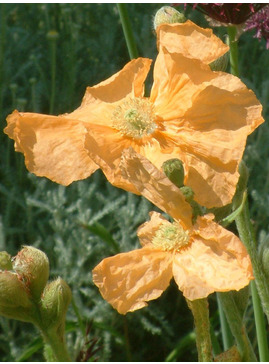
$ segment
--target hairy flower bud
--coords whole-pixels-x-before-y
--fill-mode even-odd
[[[180,190],[183,194],[187,202],[191,202],[192,201],[194,197],[194,193],[191,187],[185,186],[181,187],[180,186]]]
[[[184,169],[182,161],[178,159],[172,159],[165,161],[162,166],[162,168],[165,174],[170,180],[173,183],[179,188],[183,186],[184,180]]]
[[[3,251],[1,252],[0,253],[0,270],[12,270],[12,264],[11,257],[7,252]]]
[[[30,295],[28,290],[23,281],[21,280],[19,275],[13,272],[9,271],[0,271],[0,314],[6,317],[20,320],[28,322],[31,322],[32,303],[30,299]]]
[[[43,292],[41,299],[41,311],[42,319],[46,324],[47,328],[56,328],[60,326],[60,325],[64,325],[66,312],[71,301],[71,296],[72,296],[70,288],[67,284],[63,279],[59,277],[55,280],[47,284]]]
[[[17,273],[22,275],[25,281],[25,283],[31,292],[34,299],[39,299],[44,288],[48,280],[49,276],[49,262],[47,257],[45,253],[38,249],[30,246],[25,246],[16,256],[14,259],[13,268]]]
[[[173,23],[183,23],[186,21],[186,17],[181,13],[175,9],[169,6],[163,6],[163,7],[159,9],[156,13],[154,17],[154,30],[156,30],[159,25],[166,23],[172,24]]]

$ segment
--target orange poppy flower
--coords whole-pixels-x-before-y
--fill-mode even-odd
[[[123,69],[107,80],[87,89],[80,107],[70,114],[52,116],[14,111],[7,119],[8,125],[4,130],[15,142],[15,148],[24,154],[27,168],[32,172],[40,176],[45,176],[56,182],[66,185],[91,175],[98,167],[102,169],[109,181],[114,185],[138,194],[137,189],[127,180],[122,178],[119,166],[122,151],[130,146],[139,153],[145,156],[160,169],[165,159],[178,158],[183,162],[185,171],[185,183],[194,190],[196,202],[209,208],[222,206],[230,203],[234,194],[239,175],[237,169],[244,150],[247,136],[260,124],[264,121],[261,115],[261,106],[254,94],[236,77],[225,73],[212,71],[207,64],[225,52],[227,48],[211,31],[205,30],[190,22],[175,26],[163,25],[158,28],[159,51],[154,68],[154,83],[149,97],[144,97],[144,82],[149,71],[151,60],[144,58],[139,58],[128,63]],[[168,51],[174,38],[175,42],[184,39],[183,46]]]
[[[105,259],[93,269],[93,281],[98,287],[103,297],[121,314],[136,310],[146,306],[148,301],[158,298],[168,286],[173,276],[179,288],[187,299],[193,300],[207,297],[211,292],[222,291],[239,290],[247,285],[253,277],[250,259],[244,246],[236,236],[213,221],[214,215],[210,214],[199,217],[193,226],[188,218],[190,208],[189,204],[179,203],[176,210],[173,201],[177,191],[177,203],[181,197],[181,192],[158,170],[147,160],[133,151],[124,151],[124,160],[121,167],[138,189],[140,193],[172,216],[174,221],[170,222],[157,212],[150,212],[150,220],[139,227],[138,234],[142,248],[110,257]],[[143,184],[143,180],[148,180],[147,184]],[[152,172],[149,177],[147,170]],[[169,195],[172,188],[173,196]],[[154,187],[158,192],[154,194]]]

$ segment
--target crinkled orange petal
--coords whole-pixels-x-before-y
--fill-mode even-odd
[[[161,132],[155,133],[157,139],[149,137],[145,137],[144,139],[135,139],[124,136],[115,129],[107,126],[99,125],[87,124],[88,133],[87,133],[85,145],[91,158],[100,166],[110,183],[116,186],[137,194],[141,194],[140,193],[128,177],[123,178],[120,164],[123,150],[132,147],[137,152],[144,156],[160,168],[164,161],[173,158],[180,158],[184,160],[184,155],[180,155],[180,150],[176,146],[163,136]]]
[[[164,173],[159,170],[148,160],[144,157],[138,154],[130,148],[131,149],[123,151],[123,157],[121,166],[122,168],[122,173],[126,175],[126,179],[130,180],[141,194],[158,207],[169,214],[174,218],[182,221],[186,227],[190,227],[191,225],[192,210],[189,204],[185,201],[185,197],[177,187],[166,177]]]
[[[165,122],[168,124],[177,125],[181,123],[181,119],[185,113],[192,105],[192,99],[207,86],[210,81],[216,77],[215,73],[211,71],[210,67],[198,60],[186,58],[181,54],[170,54],[164,47],[158,53],[154,67],[154,80],[150,96],[150,100],[154,105],[156,114]]]
[[[180,147],[185,170],[185,184],[191,187],[195,193],[195,200],[208,208],[222,206],[231,202],[238,180],[238,165],[242,157],[248,135],[264,121],[261,115],[262,107],[253,92],[246,87],[237,77],[221,72],[212,72],[209,67],[196,60],[191,68],[192,59],[187,62],[183,55],[170,54],[164,49],[158,55],[155,67],[156,75],[151,97],[157,113],[163,117],[164,133]]]
[[[226,53],[229,49],[229,47],[221,41],[218,37],[214,35],[212,29],[205,29],[200,27],[189,20],[181,24],[162,24],[157,29],[157,46],[159,48],[164,46],[170,53],[182,53],[185,57],[198,59],[205,63],[209,64]]]
[[[140,242],[142,246],[150,245],[157,232],[162,224],[168,221],[161,214],[154,211],[149,213],[150,217],[150,220],[140,225],[137,231],[137,235],[139,238]]]
[[[136,194],[140,194],[131,181],[122,176],[122,172],[120,168],[120,163],[122,152],[123,150],[133,144],[132,138],[125,138],[116,130],[109,127],[98,125],[87,125],[88,131],[86,138],[85,145],[90,157],[92,158],[97,165],[99,165],[109,182],[115,186]]]
[[[21,113],[14,111],[7,119],[8,124],[4,131],[11,138],[15,140],[17,150],[23,153],[25,157],[25,163],[29,171],[39,176],[43,176],[63,185],[68,185],[74,181],[84,179],[91,175],[98,167],[89,156],[84,146],[84,142],[87,131],[83,124],[78,121],[59,116],[54,116],[31,113]]]
[[[168,286],[172,276],[172,255],[164,252],[145,247],[127,253],[123,253],[105,259],[93,269],[93,281],[99,289],[103,298],[111,304],[119,313],[124,314],[130,311],[134,311],[147,305],[147,301],[158,298]]]
[[[145,58],[137,58],[137,59],[130,61],[123,69],[104,81],[92,87],[87,87],[81,106],[73,112],[69,114],[70,118],[82,120],[87,122],[105,125],[111,125],[111,114],[107,111],[108,105],[105,104],[115,103],[129,96],[138,97],[143,97],[144,93],[144,83],[149,71],[152,61],[152,60]]]
[[[239,290],[246,286],[253,279],[251,263],[250,259],[245,248],[239,239],[232,233],[212,221],[214,215],[210,214],[203,217],[198,218],[194,230],[191,235],[192,244],[175,255],[173,265],[173,270],[174,278],[179,288],[187,299],[193,300],[207,297],[211,293],[216,292],[223,292],[233,290]]]

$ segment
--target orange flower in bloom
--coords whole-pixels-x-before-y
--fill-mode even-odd
[[[152,89],[149,97],[144,97],[144,83],[150,67],[151,59],[139,58],[130,62],[119,72],[105,81],[93,87],[88,87],[80,107],[70,114],[55,116],[14,112],[7,118],[8,125],[4,131],[15,141],[15,148],[24,154],[27,168],[32,172],[40,176],[45,176],[61,184],[68,185],[73,181],[85,178],[101,167],[107,178],[112,184],[135,193],[139,193],[132,183],[122,177],[119,165],[122,151],[130,146],[139,153],[145,156],[160,169],[163,162],[168,159],[177,158],[183,162],[185,171],[185,184],[194,190],[196,201],[208,208],[222,206],[231,202],[239,176],[237,169],[244,150],[247,136],[263,121],[260,104],[253,93],[236,77],[222,72],[213,72],[208,65],[229,49],[212,32],[201,28],[187,20],[185,24],[169,25],[161,25],[158,29],[159,52],[154,68],[154,80]],[[180,40],[182,45],[174,48],[170,45]]]
[[[181,197],[181,192],[158,170],[146,159],[129,150],[124,152],[125,158],[122,165],[124,171],[142,194],[173,217],[174,221],[170,222],[157,212],[150,212],[150,220],[139,227],[138,234],[142,248],[129,252],[116,255],[105,259],[93,269],[93,281],[98,287],[103,297],[122,314],[139,309],[147,305],[147,301],[158,298],[168,286],[173,276],[179,288],[187,299],[192,300],[203,298],[216,291],[222,291],[239,290],[247,285],[253,277],[250,259],[244,246],[236,236],[213,221],[213,214],[208,214],[197,219],[196,223],[192,225],[189,219],[190,206],[186,203],[179,204],[176,211],[173,201],[177,191],[177,202]],[[172,188],[173,196],[169,195]],[[151,170],[150,176],[146,171]],[[157,193],[153,193],[156,187]]]

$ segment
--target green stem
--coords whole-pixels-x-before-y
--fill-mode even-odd
[[[242,359],[242,361],[249,361],[256,362],[257,360],[251,344],[248,337],[245,327],[243,324],[243,319],[233,298],[230,292],[220,292],[219,297],[232,333],[234,337],[239,351]]]
[[[50,111],[49,109],[50,114],[53,114],[54,110],[55,99],[56,83],[56,59],[57,39],[54,39],[52,36],[50,39],[49,37],[51,52],[51,85],[50,104]]]
[[[213,362],[212,348],[210,332],[209,312],[207,299],[200,299],[192,301],[187,300],[187,303],[192,312],[194,319],[195,328],[196,336],[196,342],[198,354],[198,360],[202,362]]]
[[[255,281],[251,281],[251,290],[254,309],[255,322],[256,326],[257,336],[258,345],[260,360],[262,362],[269,362],[269,353],[267,337],[265,322],[264,314],[261,305],[260,299],[256,288]]]
[[[0,116],[2,117],[3,98],[4,72],[5,51],[6,33],[6,13],[5,15],[6,4],[0,4],[0,12],[1,16],[0,25],[1,23],[0,32]]]
[[[229,26],[227,27],[228,39],[228,44],[230,48],[230,66],[231,70],[230,70],[233,75],[239,76],[238,57],[238,44],[236,38],[237,28],[234,26]]]
[[[223,347],[224,351],[228,350],[233,344],[233,339],[231,331],[226,318],[225,313],[222,306],[221,300],[219,296],[219,294],[217,291],[217,300],[219,313],[220,319],[221,330],[223,343]]]
[[[61,362],[70,362],[72,361],[68,353],[66,346],[65,340],[63,335],[59,335],[55,330],[42,330],[41,328],[42,335],[44,339],[45,343],[49,345],[51,349],[56,361]]]
[[[118,4],[117,5],[118,9],[122,26],[127,46],[130,58],[131,59],[137,58],[138,57],[138,53],[135,41],[134,36],[131,25],[126,6],[126,4],[122,3]]]
[[[247,199],[241,213],[237,216],[235,220],[236,224],[239,234],[239,236],[246,248],[250,257],[252,264],[253,272],[255,279],[256,286],[260,297],[262,306],[265,313],[269,323],[269,292],[268,281],[264,272],[263,271],[260,260],[258,255],[253,228],[250,222],[250,219]],[[253,305],[257,304],[254,300]]]

